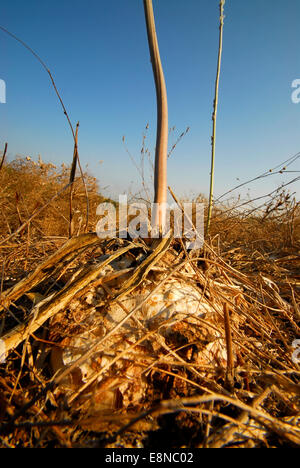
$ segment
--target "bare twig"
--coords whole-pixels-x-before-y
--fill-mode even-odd
[[[222,53],[223,37],[224,13],[224,8],[225,0],[220,0],[219,9],[220,7],[220,15],[219,38],[218,63],[217,64],[217,74],[216,78],[215,87],[214,107],[212,116],[213,124],[213,129],[211,141],[212,146],[211,161],[210,186],[208,213],[206,229],[206,235],[208,234],[210,225],[212,207],[213,199],[214,177],[215,155],[216,133],[216,128],[217,112],[218,104],[219,84],[221,64]]]

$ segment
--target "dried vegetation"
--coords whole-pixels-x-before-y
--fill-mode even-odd
[[[187,252],[181,240],[169,238],[153,245],[141,239],[122,239],[101,240],[94,234],[96,206],[101,200],[95,179],[86,175],[90,209],[87,228],[85,191],[80,178],[76,179],[73,196],[75,236],[68,240],[69,199],[68,194],[68,167],[58,168],[24,158],[2,166],[0,176],[2,221],[0,227],[1,284],[0,313],[2,363],[0,367],[0,446],[5,447],[277,447],[296,447],[300,445],[299,355],[296,341],[300,334],[300,206],[282,191],[264,210],[245,215],[241,211],[220,206],[214,209],[211,225],[211,234],[202,251]]]

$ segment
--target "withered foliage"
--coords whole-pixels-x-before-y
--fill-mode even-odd
[[[48,164],[22,159],[3,166],[0,175],[2,222],[0,226],[1,284],[0,311],[1,318],[0,413],[0,447],[210,447],[296,447],[300,445],[299,352],[300,326],[300,207],[284,194],[265,209],[248,215],[221,207],[215,208],[211,224],[211,233],[202,250],[187,252],[181,240],[169,238],[155,244],[139,239],[122,239],[101,240],[94,234],[96,205],[104,199],[99,194],[95,179],[86,176],[90,206],[89,232],[84,232],[85,192],[79,177],[75,183],[73,206],[76,212],[74,237],[68,240],[68,194],[62,190],[68,182],[68,168],[58,169]],[[60,193],[52,202],[27,224],[36,209]]]

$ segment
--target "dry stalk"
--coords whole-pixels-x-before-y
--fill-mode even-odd
[[[225,0],[220,0],[219,7],[220,11],[219,42],[217,72],[215,84],[215,94],[214,101],[212,118],[213,122],[213,129],[211,141],[212,148],[211,159],[210,187],[209,201],[207,222],[206,229],[206,235],[208,234],[210,225],[211,216],[213,200],[214,178],[215,156],[216,132],[216,125],[218,104],[219,84],[221,65],[223,38],[224,12],[224,8]]]
[[[226,344],[227,356],[227,365],[226,378],[226,382],[229,388],[232,390],[234,386],[234,365],[232,345],[232,337],[230,321],[228,306],[227,302],[225,302],[223,308],[224,317],[225,333]]]
[[[156,32],[152,0],[144,0],[144,7],[149,47],[154,77],[156,89],[157,105],[157,125],[156,146],[155,163],[154,186],[155,195],[154,202],[158,204],[154,226],[159,228],[162,233],[165,227],[166,215],[167,189],[167,158],[168,136],[168,112],[166,86],[161,62]]]
[[[75,177],[78,158],[78,135],[79,121],[76,126],[75,138],[74,145],[73,159],[70,173],[70,177],[69,181],[70,185],[69,200],[69,237],[70,239],[73,235],[74,231],[73,210],[72,203],[73,200],[74,182]]]
[[[99,243],[99,239],[96,233],[91,233],[82,235],[70,240],[62,246],[59,250],[49,257],[37,267],[35,271],[23,279],[10,289],[1,294],[0,307],[0,311],[4,308],[2,307],[8,308],[11,302],[16,300],[37,285],[51,276],[53,271],[52,268],[57,266],[58,263],[64,261],[70,261],[71,257],[78,254],[78,251],[93,245]]]
[[[114,260],[136,246],[135,244],[129,244],[129,245],[117,251],[101,263],[90,268],[72,282],[68,284],[60,291],[52,294],[40,302],[33,308],[32,312],[35,316],[34,322],[26,323],[18,325],[12,330],[6,333],[2,338],[2,344],[7,354],[29,336],[33,332],[43,325],[44,322],[66,307],[67,305],[74,297],[79,292],[99,276],[102,269]]]

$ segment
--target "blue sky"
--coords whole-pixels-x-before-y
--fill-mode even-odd
[[[155,151],[156,107],[155,89],[149,55],[142,0],[62,0],[42,1],[0,0],[0,24],[23,40],[39,54],[51,71],[74,126],[79,121],[79,152],[82,165],[97,177],[104,192],[113,197],[125,191],[136,192],[141,185],[141,179],[122,142],[123,134],[129,151],[139,165],[142,136],[149,122],[146,144],[153,157]],[[300,0],[227,0],[225,6],[224,37],[217,126],[215,195],[219,196],[239,183],[252,178],[277,165],[300,151],[300,104],[291,102],[292,81],[300,78],[299,30]],[[170,137],[170,147],[186,128],[191,127],[168,160],[168,183],[178,196],[194,196],[200,192],[208,196],[211,148],[212,112],[217,56],[219,17],[219,0],[153,0],[160,52],[167,86],[170,127],[177,127]],[[0,149],[8,142],[9,156],[22,155],[37,159],[38,153],[46,161],[58,164],[71,162],[73,149],[72,135],[46,72],[28,51],[0,30],[0,79],[5,80],[7,89],[6,104],[0,104]],[[249,186],[251,198],[265,194],[295,177],[297,173],[268,177]],[[289,169],[300,170],[300,158]],[[289,187],[300,194],[299,183]]]

